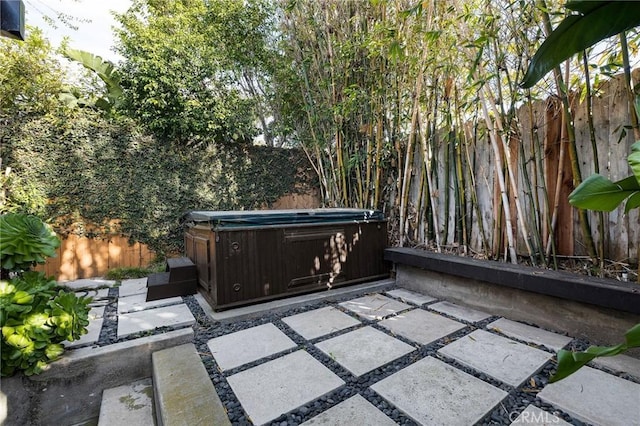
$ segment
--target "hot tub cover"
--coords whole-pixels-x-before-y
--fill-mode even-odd
[[[254,227],[287,224],[314,224],[346,222],[379,221],[385,220],[382,212],[375,210],[348,208],[321,208],[319,209],[264,210],[242,211],[191,211],[183,215],[180,222],[187,227],[208,223],[213,228],[246,227]]]

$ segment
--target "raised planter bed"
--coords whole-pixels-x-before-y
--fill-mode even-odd
[[[488,310],[511,319],[534,323],[547,328],[589,340],[597,344],[615,344],[621,342],[625,331],[640,322],[640,285],[564,272],[429,252],[424,250],[407,248],[390,248],[385,250],[384,259],[394,263],[396,274],[396,285],[473,308]]]

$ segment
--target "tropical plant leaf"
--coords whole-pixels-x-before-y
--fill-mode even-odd
[[[530,88],[546,74],[565,60],[604,39],[640,25],[640,2],[624,1],[575,1],[567,3],[566,7],[581,14],[567,16],[546,39],[537,51],[531,61],[526,74],[521,84],[522,88]]]
[[[120,84],[120,79],[116,71],[114,64],[109,61],[105,60],[101,57],[85,51],[69,48],[64,49],[64,55],[70,59],[78,62],[87,68],[95,72],[98,76],[105,84],[108,93],[108,97],[111,105],[121,98],[122,94],[122,88]]]
[[[633,175],[617,182],[612,182],[608,179],[598,174],[593,174],[583,181],[569,196],[569,201],[571,205],[579,208],[600,211],[611,211],[618,207],[625,199],[632,197],[634,201],[637,195],[640,191],[640,184]]]
[[[640,141],[636,141],[631,147],[631,153],[628,157],[628,163],[631,168],[636,179],[640,183]]]
[[[625,334],[625,340],[628,347],[640,347],[640,323],[629,329]]]

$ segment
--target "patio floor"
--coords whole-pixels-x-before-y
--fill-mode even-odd
[[[199,295],[144,303],[144,280],[126,280],[119,288],[103,289],[101,294],[117,295],[117,306],[95,308],[89,334],[74,346],[86,346],[109,339],[116,341],[162,330],[189,327],[194,329],[196,347],[232,424],[293,424],[375,425],[398,424],[444,425],[501,424],[553,424],[640,425],[640,359],[618,356],[615,365],[606,361],[582,369],[562,382],[547,384],[554,367],[554,353],[559,348],[583,347],[587,342],[461,306],[395,287],[393,283],[373,292],[369,290],[321,298],[307,297],[303,303],[292,304],[296,299],[275,302],[279,309],[244,308],[214,314]],[[117,319],[117,332],[105,330]]]

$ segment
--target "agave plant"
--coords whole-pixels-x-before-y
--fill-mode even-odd
[[[57,249],[60,245],[60,240],[52,229],[35,216],[16,213],[11,213],[0,216],[0,233],[3,237],[0,241],[0,266],[4,272],[18,272],[27,270],[39,263],[44,263],[47,257],[54,257]]]

